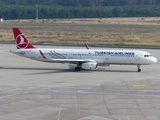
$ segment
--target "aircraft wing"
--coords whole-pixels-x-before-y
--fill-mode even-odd
[[[53,62],[66,63],[75,63],[82,62],[80,63],[89,62],[93,62],[94,61],[95,63],[95,60],[91,59],[53,59],[52,58]]]

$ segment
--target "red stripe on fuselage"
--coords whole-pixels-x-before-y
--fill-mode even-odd
[[[39,51],[43,58],[46,58],[44,54],[43,54],[41,50],[39,50]]]

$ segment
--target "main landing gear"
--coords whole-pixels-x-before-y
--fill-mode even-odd
[[[81,69],[82,63],[77,63],[77,66],[73,69],[76,71],[80,71]]]
[[[80,67],[75,67],[74,71],[75,70],[76,71],[80,71]]]
[[[141,72],[140,65],[137,65],[138,69],[137,68],[137,72]]]

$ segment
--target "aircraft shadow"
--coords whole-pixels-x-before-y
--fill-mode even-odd
[[[57,72],[55,73],[62,72],[72,72],[72,70],[66,69],[61,69],[47,68],[33,68],[19,67],[0,67],[0,69],[9,70],[26,70],[31,71],[29,70],[38,71],[51,71],[49,72],[43,72],[46,73],[54,73]],[[42,74],[44,73],[39,73]]]
[[[124,72],[126,73],[129,72],[127,73],[132,72],[138,72],[135,70],[118,70],[114,69],[116,70],[111,70],[103,68],[100,68],[92,71],[101,72]]]
[[[19,67],[0,67],[0,69],[4,69],[13,70],[59,70],[61,69],[57,69],[47,68],[33,68]]]
[[[56,73],[62,73],[66,72],[71,73],[69,72],[80,73],[86,73],[101,72],[120,72],[125,73],[134,72],[138,72],[135,70],[109,70],[104,68],[100,68],[95,70],[82,70],[78,72],[76,72],[72,69],[59,69],[55,68],[57,69],[53,68],[33,68],[19,67],[4,67],[0,66],[0,69],[9,70],[29,70],[40,71],[44,71],[42,72],[27,74],[28,75],[43,74]]]
[[[52,73],[50,74],[57,73],[63,73],[68,72],[68,73],[72,72],[79,73],[79,72],[83,73],[84,70],[82,70],[78,72],[76,72],[72,69],[66,69],[68,68],[64,69],[50,68],[34,68],[20,67],[4,67],[0,66],[0,70],[18,70],[31,71],[29,70],[36,71],[42,71],[44,72],[30,73],[25,75],[29,75],[42,74],[47,74]],[[90,71],[85,71],[84,73],[88,72],[92,72]]]

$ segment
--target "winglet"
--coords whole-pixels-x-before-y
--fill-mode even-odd
[[[14,35],[16,45],[17,49],[31,49],[35,48],[27,39],[23,33],[21,32],[19,28],[12,28]]]
[[[85,43],[86,50],[87,49],[89,49],[89,47],[87,43]]]

